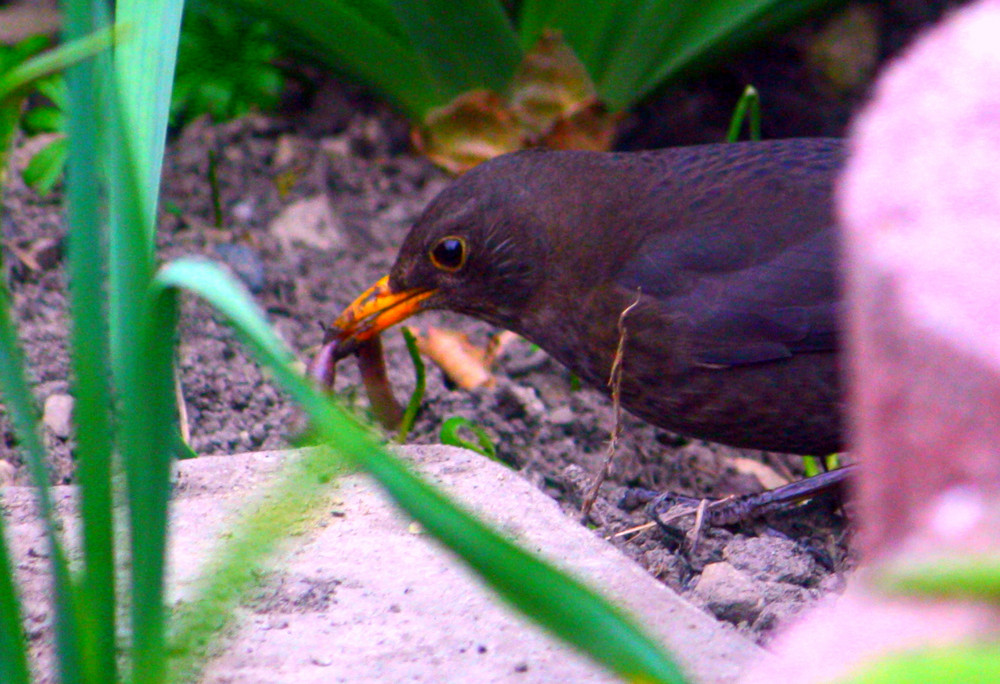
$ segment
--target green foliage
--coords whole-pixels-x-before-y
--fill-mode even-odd
[[[761,123],[760,100],[758,92],[752,85],[748,85],[741,96],[734,111],[727,134],[727,142],[734,142],[738,139],[745,120],[748,126],[749,140],[754,141],[761,141]]]
[[[190,2],[184,16],[177,61],[177,71],[171,107],[172,118],[179,123],[207,113],[218,121],[229,120],[253,111],[269,111],[277,107],[284,87],[284,77],[276,64],[280,52],[267,22],[252,19],[210,3]]]
[[[415,374],[415,385],[407,404],[396,437],[396,443],[404,443],[407,436],[412,429],[422,401],[425,390],[426,378],[426,369],[417,346],[416,338],[410,330],[404,326],[402,330],[408,353],[414,366]]]
[[[24,170],[24,178],[27,184],[42,195],[47,195],[62,176],[66,161],[67,145],[64,134],[65,124],[65,110],[67,94],[65,80],[61,75],[57,74],[40,81],[37,85],[38,93],[46,97],[51,104],[33,107],[26,112],[22,119],[22,127],[28,135],[47,133],[58,134],[55,138],[33,156]]]
[[[1000,644],[994,643],[966,644],[948,647],[937,647],[919,651],[891,655],[872,664],[863,672],[844,681],[851,684],[941,684],[972,683],[990,684],[1000,680]]]
[[[601,101],[613,111],[625,110],[659,86],[837,0],[621,0],[522,0],[515,18],[507,14],[502,0],[467,0],[458,12],[449,0],[292,0],[276,3],[265,0],[225,0],[231,4],[269,18],[290,31],[319,59],[376,89],[419,122],[432,110],[446,105],[462,93],[481,88],[501,93],[508,87],[518,65],[546,31],[559,31],[588,71]]]
[[[464,417],[457,416],[445,420],[441,425],[439,437],[443,444],[454,446],[471,450],[486,456],[491,459],[496,460],[496,448],[492,441],[484,430]],[[459,433],[461,429],[467,430],[475,437],[476,441],[472,442],[461,437]]]
[[[61,134],[35,154],[24,172],[25,182],[42,194],[47,194],[61,177],[66,155],[66,141],[61,135],[65,119],[62,112],[65,105],[66,91],[62,76],[56,72],[64,66],[109,44],[110,36],[105,33],[67,47],[43,52],[50,42],[46,36],[32,36],[13,46],[0,46],[0,121],[0,162],[6,159],[6,154],[19,125],[30,135],[37,133],[56,133]],[[48,99],[51,105],[35,106],[21,115],[28,96],[36,93]]]

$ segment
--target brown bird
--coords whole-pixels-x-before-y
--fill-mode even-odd
[[[433,200],[406,237],[391,272],[349,306],[330,328],[322,356],[332,363],[388,327],[424,309],[450,309],[513,331],[535,343],[589,384],[606,391],[620,336],[617,324],[625,309],[621,388],[621,406],[651,423],[680,434],[735,446],[799,454],[827,454],[842,448],[842,400],[837,359],[839,294],[835,274],[837,248],[832,211],[832,187],[844,154],[839,140],[797,139],[701,146],[632,153],[605,153],[533,150],[501,156],[466,173]]]

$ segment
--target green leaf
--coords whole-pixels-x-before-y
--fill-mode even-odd
[[[464,417],[457,416],[447,419],[441,426],[439,436],[442,443],[448,445],[468,449],[495,460],[496,456],[496,448],[485,431]],[[460,429],[468,430],[476,438],[476,442],[471,442],[462,438],[459,434]]]
[[[587,68],[602,100],[614,110],[626,109],[661,84],[738,48],[825,5],[832,4],[830,0],[653,0],[643,2],[629,0],[525,0],[522,6],[520,27],[522,48],[528,48],[546,28],[559,30]]]
[[[1000,681],[1000,644],[994,643],[960,644],[948,647],[933,647],[914,652],[888,655],[876,662],[861,668],[861,672],[838,681],[854,684],[947,684],[980,682],[984,684]]]
[[[422,401],[425,390],[426,376],[425,366],[418,350],[415,336],[405,326],[401,328],[409,356],[414,366],[415,374],[414,388],[406,407],[395,439],[396,443],[404,443],[407,436],[412,429]]]
[[[32,188],[41,195],[46,195],[50,192],[62,175],[67,155],[67,142],[65,137],[61,136],[38,151],[29,161],[23,173],[25,182]]]
[[[60,132],[65,128],[65,116],[61,111],[53,107],[37,107],[27,111],[22,119],[22,126],[29,135],[41,133]]]
[[[21,618],[22,612],[15,585],[13,568],[7,550],[4,515],[0,515],[0,681],[12,684],[29,684],[30,680],[27,661],[26,649],[27,645],[22,628]]]
[[[421,60],[425,71],[431,75],[436,87],[436,97],[440,106],[449,102],[462,93],[482,88],[500,92],[506,87],[522,57],[515,33],[502,7],[497,0],[465,0],[458,12],[453,0],[392,0],[392,5],[399,23],[408,37],[417,59]]]
[[[114,36],[110,30],[103,30],[77,39],[22,62],[0,73],[0,100],[5,99],[20,90],[32,86],[36,81],[63,70],[72,65],[98,54],[112,45]]]
[[[111,458],[114,446],[111,412],[110,368],[107,339],[105,213],[102,198],[106,195],[99,182],[102,155],[107,152],[102,84],[111,77],[97,67],[106,67],[110,59],[85,60],[65,70],[65,102],[56,102],[67,113],[65,124],[67,157],[64,199],[68,239],[67,278],[71,320],[69,328],[76,432],[76,478],[80,491],[80,515],[82,532],[83,570],[80,585],[82,663],[63,662],[62,669],[74,667],[90,682],[101,676],[113,682],[118,676],[116,629],[117,622]],[[63,39],[70,43],[107,24],[93,15],[85,0],[63,5]]]
[[[60,654],[60,673],[64,682],[78,682],[81,662],[80,643],[80,626],[77,621],[76,598],[64,550],[57,531],[55,510],[49,489],[50,480],[45,458],[45,451],[39,433],[38,411],[25,375],[26,363],[11,316],[9,294],[4,280],[0,279],[0,398],[25,456],[26,464],[37,493],[41,518],[43,522],[51,563],[55,601],[55,632],[57,647]],[[19,630],[16,635],[9,632],[5,621],[0,621],[3,651],[13,651],[21,637]],[[11,601],[9,591],[0,596],[17,614],[16,601]],[[12,665],[15,672],[18,667],[15,660]],[[0,545],[7,541],[0,537]]]
[[[126,0],[115,3],[115,25],[129,31],[128,39],[115,46],[115,74],[124,110],[124,115],[135,147],[132,152],[140,175],[139,186],[143,193],[146,216],[144,224],[152,232],[154,225],[166,132],[183,5],[183,0]]]
[[[272,20],[298,39],[303,48],[338,71],[343,72],[377,90],[412,117],[419,119],[427,111],[442,104],[435,76],[427,71],[427,62],[418,55],[395,16],[388,0],[356,0],[345,2],[334,0],[287,0],[280,2],[265,0],[227,0],[234,6]]]

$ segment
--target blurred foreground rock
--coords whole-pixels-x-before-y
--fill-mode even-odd
[[[987,0],[957,13],[930,33],[884,74],[866,113],[857,121],[851,143],[851,159],[841,184],[839,203],[846,241],[849,336],[847,369],[852,389],[852,445],[862,467],[856,486],[865,562],[875,570],[889,562],[926,561],[938,555],[1000,554],[1000,123],[1000,0]],[[831,681],[886,653],[997,636],[1000,617],[995,608],[984,604],[886,597],[863,572],[844,597],[810,617],[777,642],[782,660],[754,673],[748,681]]]

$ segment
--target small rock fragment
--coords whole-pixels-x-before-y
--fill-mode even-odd
[[[8,485],[14,482],[16,471],[16,467],[8,461],[4,460],[0,460],[0,487]]]
[[[727,544],[723,551],[723,558],[737,569],[756,579],[789,583],[805,586],[812,584],[819,573],[816,561],[792,540],[776,536],[748,537],[738,536]]]
[[[697,601],[718,618],[736,624],[744,623],[751,624],[759,616],[764,604],[763,597],[753,580],[728,562],[718,562],[706,565],[693,592],[693,596]]]
[[[498,413],[506,419],[510,420],[532,416],[539,416],[547,411],[534,388],[510,383],[505,383],[497,394],[496,400]]]
[[[51,395],[45,400],[43,414],[43,421],[47,428],[56,436],[62,439],[67,439],[72,433],[72,415],[74,400],[69,394],[56,393]]]
[[[326,195],[318,195],[311,198],[300,200],[289,205],[271,222],[270,231],[278,240],[286,252],[291,251],[293,244],[297,243],[309,248],[327,250],[338,248],[345,244],[343,221],[333,210]]]
[[[248,246],[240,243],[221,243],[215,245],[214,251],[231,270],[244,284],[251,293],[258,294],[264,290],[266,282],[264,265],[257,252]]]

